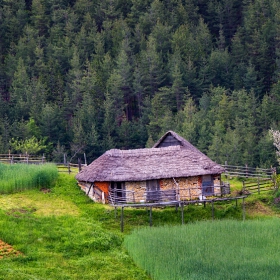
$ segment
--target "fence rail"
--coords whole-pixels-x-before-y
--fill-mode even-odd
[[[119,189],[109,189],[108,200],[111,205],[116,205],[123,204],[140,202],[145,203],[155,203],[170,202],[191,201],[195,199],[200,200],[205,199],[206,195],[203,195],[203,188],[198,186],[197,187],[185,188],[177,188],[162,190],[153,190],[147,191],[147,190],[140,194],[136,192],[131,190]],[[230,186],[226,182],[221,185],[215,185],[210,187],[212,191],[210,197],[218,197],[230,194]]]
[[[77,171],[81,171],[85,166],[88,166],[85,164],[81,164],[65,163],[67,164],[61,163],[57,163],[58,172],[66,173],[70,173],[69,174],[73,172],[76,173]]]
[[[274,182],[270,179],[258,179],[258,181],[256,182],[249,182],[243,181],[243,193],[252,194],[256,193],[260,194],[262,192],[270,191],[276,189],[276,186]]]
[[[40,157],[38,156],[34,156],[26,154],[0,154],[0,162],[13,164],[14,163],[22,163],[35,164],[39,164],[47,162],[44,156],[44,155]]]
[[[42,164],[47,163],[46,159],[44,155],[40,157],[41,156],[36,156],[25,154],[0,154],[0,162],[7,164],[14,164],[18,163],[31,164]],[[70,163],[54,163],[57,165],[58,171],[58,172],[62,172],[69,173],[76,172],[81,170],[86,166],[88,166],[86,164],[82,164],[79,159],[78,164]]]
[[[221,166],[224,167],[226,176],[240,177],[249,178],[267,178],[271,179],[276,172],[276,168],[273,168],[273,167],[269,169],[259,168],[248,167],[247,165],[243,166],[237,166],[229,165],[226,164]]]

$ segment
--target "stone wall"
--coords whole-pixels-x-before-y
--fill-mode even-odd
[[[189,200],[198,198],[201,194],[201,176],[195,176],[193,177],[185,177],[177,178],[175,179],[176,183],[174,182],[173,178],[171,179],[161,179],[160,182],[160,187],[162,190],[173,189],[179,188],[181,190],[179,192],[180,200]]]
[[[214,195],[221,195],[221,176],[219,175],[215,175],[213,176],[214,190]]]
[[[127,202],[132,202],[133,198],[135,202],[140,202],[145,201],[145,194],[144,194],[146,190],[146,181],[139,181],[137,182],[125,182],[125,188],[127,192]],[[132,192],[134,192],[134,197],[132,196]]]

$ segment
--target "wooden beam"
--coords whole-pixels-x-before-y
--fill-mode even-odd
[[[121,232],[123,232],[124,228],[124,207],[121,207]]]

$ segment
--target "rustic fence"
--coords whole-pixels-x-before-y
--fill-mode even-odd
[[[225,175],[231,177],[235,177],[254,178],[260,178],[271,179],[276,173],[276,168],[270,167],[272,168],[266,169],[262,168],[258,168],[248,167],[247,165],[243,166],[238,166],[228,165],[226,162],[224,166],[223,164],[222,167],[224,167],[225,171]]]
[[[46,159],[44,155],[40,157],[38,156],[34,156],[26,154],[12,154],[8,153],[10,154],[0,154],[0,162],[4,163],[8,163],[12,164],[17,163],[36,164],[41,164],[46,162]]]
[[[140,195],[136,192],[132,190],[118,189],[110,189],[108,196],[109,203],[113,205],[119,204],[130,203],[135,203],[140,200],[140,202],[145,203],[181,202],[185,201],[202,200],[206,200],[206,195],[203,194],[203,187],[197,186],[198,187],[182,188],[177,188],[162,190],[146,190]],[[207,188],[211,188],[211,193],[210,197],[221,197],[230,194],[230,189],[229,184],[225,183],[221,185],[214,185]],[[101,198],[101,190],[99,195]],[[89,194],[90,189],[87,193]]]
[[[262,179],[258,178],[257,182],[249,182],[243,181],[243,190],[242,188],[243,193],[252,194],[256,193],[260,194],[262,192],[274,190],[276,187],[276,185],[274,181],[270,179]]]
[[[27,154],[14,154],[8,153],[10,154],[0,154],[0,161],[1,163],[10,164],[22,163],[27,164],[42,164],[47,163],[45,156],[35,156]],[[57,165],[58,171],[59,172],[72,173],[76,173],[82,170],[86,165],[87,164],[82,164],[80,159],[79,159],[77,164],[71,163],[65,161],[64,163],[54,163]]]
[[[237,177],[244,178],[243,182],[242,193],[247,194],[252,194],[264,192],[276,189],[278,188],[276,180],[276,168],[272,167],[268,169],[248,167],[247,165],[243,166],[235,166],[229,165],[228,166],[226,162],[225,165],[221,165],[225,168],[225,173],[226,178]]]
[[[69,163],[69,162],[67,163],[58,163],[56,164],[58,169],[58,172],[66,173],[70,174],[71,173],[76,173],[82,170],[86,165],[84,164],[79,163],[77,164]]]

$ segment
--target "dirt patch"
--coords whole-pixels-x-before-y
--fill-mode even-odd
[[[49,193],[52,191],[50,189],[46,188],[41,188],[40,191],[44,193]]]
[[[31,208],[24,207],[22,208],[13,208],[7,211],[6,214],[10,216],[12,216],[18,218],[20,217],[29,215],[35,212],[36,210],[37,209],[33,207]]]
[[[0,259],[12,257],[16,257],[24,254],[22,254],[22,253],[16,250],[10,245],[1,240],[0,241]]]
[[[264,216],[277,216],[276,213],[267,206],[260,202],[261,201],[256,201],[254,204],[246,205],[246,211],[249,215],[254,216],[259,216],[257,215]]]

